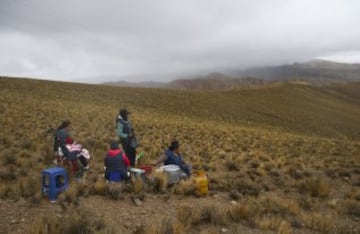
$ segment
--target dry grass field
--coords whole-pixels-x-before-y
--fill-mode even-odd
[[[2,77],[0,84],[0,233],[235,233],[360,233],[360,83],[319,87],[301,84],[279,83],[253,89],[216,92],[203,92],[163,89],[128,88],[8,78]],[[103,158],[111,139],[116,139],[114,121],[120,107],[126,107],[132,112],[131,119],[142,146],[139,150],[146,153],[141,163],[148,164],[158,157],[173,138],[179,139],[185,160],[195,168],[205,169],[209,179],[209,194],[205,197],[196,197],[191,181],[186,181],[169,188],[165,186],[166,180],[162,174],[151,174],[153,183],[144,185],[141,181],[133,180],[129,184],[108,186],[103,179]],[[51,127],[55,127],[66,119],[72,121],[74,138],[90,151],[92,157],[89,170],[81,182],[71,179],[69,189],[60,195],[56,204],[51,204],[41,193],[41,173],[43,169],[53,166],[53,139],[46,131]],[[141,204],[135,205],[132,200],[140,200]]]

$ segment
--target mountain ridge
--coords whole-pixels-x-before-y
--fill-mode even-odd
[[[250,88],[257,87],[280,81],[291,82],[297,82],[308,83],[319,86],[328,85],[335,83],[345,83],[360,80],[360,64],[350,64],[334,62],[320,59],[316,59],[308,62],[288,64],[277,66],[261,67],[257,67],[244,70],[234,70],[227,72],[213,72],[206,75],[187,76],[186,78],[179,78],[169,82],[132,82],[116,81],[102,83],[108,85],[135,87],[169,88],[174,89],[203,90],[229,90],[239,88]]]

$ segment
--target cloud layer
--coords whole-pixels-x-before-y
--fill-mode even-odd
[[[172,74],[202,71],[211,71],[267,65],[306,60],[318,57],[346,60],[347,55],[351,54],[350,62],[360,62],[360,29],[356,26],[360,20],[360,1],[320,0],[315,1],[305,0],[265,0],[261,1],[215,0],[196,0],[168,1],[164,0],[140,1],[99,1],[79,0],[75,1],[3,0],[0,4],[0,58],[0,74],[5,75],[40,77],[52,79],[92,82],[102,82],[99,77],[114,76],[128,76],[138,74]],[[94,81],[89,77],[98,77]]]

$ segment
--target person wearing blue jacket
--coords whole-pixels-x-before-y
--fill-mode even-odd
[[[159,166],[162,163],[164,163],[164,165],[175,165],[179,166],[182,171],[188,176],[186,177],[190,177],[191,173],[191,166],[186,164],[184,161],[182,156],[179,151],[180,144],[179,143],[177,140],[173,140],[167,150],[166,149],[164,153],[154,164],[155,166]]]

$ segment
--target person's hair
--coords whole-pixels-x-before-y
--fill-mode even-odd
[[[172,151],[179,148],[179,142],[176,140],[175,140],[171,142],[171,144],[168,149]]]
[[[125,120],[127,120],[129,112],[125,107],[123,110],[122,108],[119,112],[119,115]]]
[[[62,122],[60,126],[58,126],[57,130],[60,130],[68,127],[71,123],[69,120],[66,120]]]
[[[112,150],[119,149],[119,143],[117,141],[113,140],[114,141],[111,141],[109,145],[110,145],[110,149]]]

